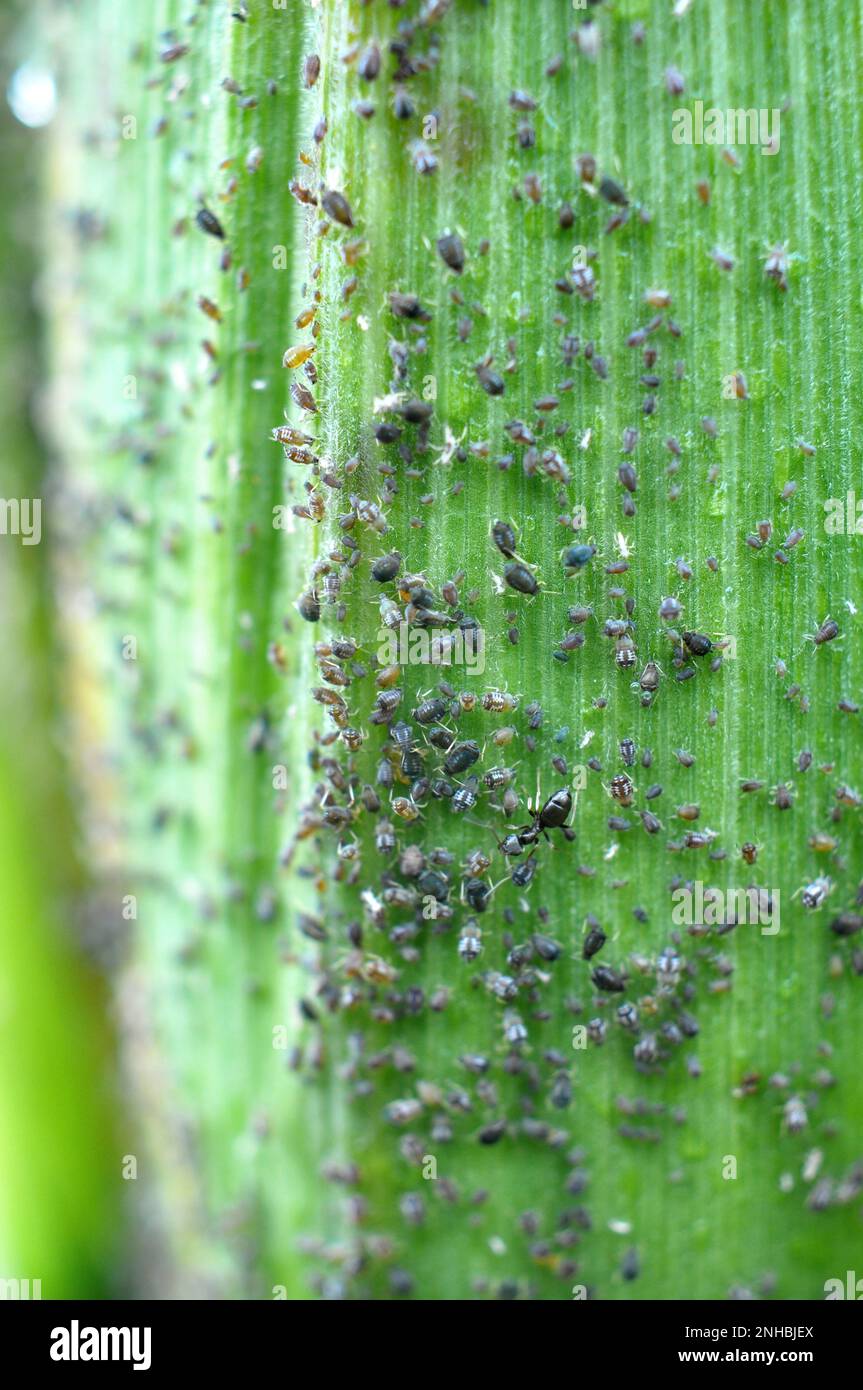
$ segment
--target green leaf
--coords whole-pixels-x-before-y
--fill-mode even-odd
[[[603,6],[582,15],[552,0],[389,6],[327,3],[305,10],[200,11],[184,57],[143,97],[140,143],[83,157],[109,232],[88,258],[92,404],[104,450],[87,475],[102,512],[100,597],[112,600],[108,631],[141,639],[116,739],[140,894],[139,949],[169,1081],[165,1110],[192,1126],[192,1171],[204,1197],[176,1254],[187,1271],[236,1293],[363,1297],[716,1298],[816,1298],[855,1261],[861,1111],[859,947],[830,923],[859,906],[859,535],[827,533],[824,505],[855,486],[861,303],[854,275],[860,37],[834,4]],[[387,802],[410,794],[388,725],[372,721],[383,654],[380,597],[406,605],[370,565],[394,548],[444,611],[447,582],[485,634],[485,671],[407,664],[396,682],[426,778],[443,777],[443,755],[410,713],[444,679],[476,697],[440,721],[481,748],[471,774],[509,766],[520,804],[507,819],[485,786],[465,813],[428,791],[403,818]],[[691,881],[726,893],[757,886],[772,897],[770,920],[694,931],[675,921],[673,888]],[[314,434],[318,465],[282,462],[268,437],[304,368],[279,368],[285,350],[315,341],[316,414],[288,406],[289,424]],[[774,154],[725,130],[722,144],[676,144],[672,133],[698,101],[721,112],[764,111]],[[254,270],[247,292],[217,269],[221,247],[195,229],[170,237],[201,192],[226,225],[235,263]],[[347,738],[309,691],[328,684],[311,647],[347,638],[357,653],[321,655],[344,670]],[[437,915],[402,857],[412,845],[449,874],[451,916]],[[327,512],[287,537],[267,524],[277,500],[302,500],[310,481]],[[570,787],[574,838],[538,822],[538,807]],[[300,149],[299,178],[319,200],[304,227],[285,190]],[[470,904],[470,852],[487,855],[485,912]],[[109,396],[109,372],[146,384],[135,410]],[[313,587],[321,600],[321,623],[307,628],[289,604]],[[523,594],[501,582],[507,562],[529,566],[539,591]],[[159,70],[151,34],[127,90]],[[515,527],[517,561],[494,548],[495,521]],[[318,84],[300,94],[301,53],[321,56]],[[831,882],[824,905],[808,910],[801,890],[821,876]],[[291,326],[319,292],[316,340]],[[523,855],[507,861],[497,841],[528,825]],[[581,954],[591,917],[608,939],[590,963]],[[485,712],[480,697],[498,690],[518,700],[515,711]],[[622,994],[596,988],[598,965],[624,973]],[[571,574],[561,554],[579,543],[596,552]],[[201,372],[194,345],[210,336],[220,356]],[[287,246],[289,274],[269,268],[272,242]],[[509,873],[533,856],[534,881],[519,889]],[[381,818],[393,824],[398,849],[378,850]],[[274,763],[290,769],[289,794],[273,794]],[[221,323],[200,318],[198,294],[219,303]],[[397,770],[392,790],[378,783],[381,758]],[[227,73],[258,105],[218,86]],[[256,174],[243,167],[253,145],[265,152]],[[830,614],[840,635],[811,641]],[[134,524],[107,519],[118,501]],[[770,248],[788,248],[770,276]],[[169,101],[177,73],[191,85]]]

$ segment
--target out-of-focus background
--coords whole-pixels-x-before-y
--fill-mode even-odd
[[[38,7],[6,2],[0,10],[0,574],[0,1297],[103,1298],[127,1293],[124,1225],[133,1168],[127,1160],[133,1142],[120,1118],[120,1093],[106,973],[116,952],[106,951],[98,895],[84,868],[84,829],[72,787],[70,744],[63,709],[70,668],[68,642],[51,601],[57,570],[58,507],[49,440],[45,337],[40,309],[53,290],[46,276],[45,249],[53,228],[44,208],[50,124],[56,117],[56,74],[52,72],[47,17]]]

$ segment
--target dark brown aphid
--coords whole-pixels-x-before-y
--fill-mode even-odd
[[[430,321],[430,315],[423,307],[416,295],[394,291],[389,293],[388,298],[390,308],[395,317],[418,320],[422,322]]]
[[[756,862],[758,853],[757,846],[751,842],[745,842],[741,847],[741,855],[745,862],[750,865]]]
[[[607,175],[602,178],[599,187],[599,193],[605,200],[613,204],[621,206],[627,206],[629,200],[623,188],[613,179]]]
[[[710,639],[706,635],[696,632],[684,632],[682,635],[684,643],[691,653],[696,656],[701,656],[705,655],[712,650],[713,645]]]
[[[457,274],[461,274],[464,268],[465,260],[465,253],[463,244],[460,237],[455,234],[446,234],[437,240],[437,250],[445,264]]]
[[[625,988],[625,981],[622,975],[612,967],[607,965],[598,965],[591,974],[591,979],[594,985],[599,989],[606,992],[623,992]]]
[[[834,640],[839,634],[839,628],[837,623],[832,619],[827,617],[814,635],[812,639],[817,646]]]
[[[306,56],[304,63],[303,74],[304,84],[307,89],[311,89],[315,84],[321,71],[321,62],[318,54],[311,54]]]
[[[512,558],[515,554],[516,540],[513,528],[503,521],[495,521],[492,530],[492,538],[499,551],[508,558]]]
[[[480,750],[478,744],[472,740],[454,744],[450,749],[444,761],[444,771],[450,775],[457,775],[465,771],[480,758]]]
[[[429,420],[433,413],[433,404],[415,397],[409,399],[397,407],[398,412],[408,424],[422,424]]]
[[[584,941],[582,955],[582,959],[589,960],[601,950],[607,940],[607,936],[597,923],[593,923],[590,927],[587,935]]]
[[[388,555],[381,557],[374,562],[371,569],[372,578],[378,582],[383,583],[393,580],[398,574],[401,567],[402,559],[400,552],[394,551]]]
[[[504,578],[507,584],[518,592],[528,595],[536,595],[539,591],[539,585],[535,576],[524,564],[516,562],[505,565],[504,572]]]
[[[830,925],[832,931],[839,936],[847,937],[855,934],[863,930],[863,915],[846,910],[834,918]]]
[[[321,609],[318,597],[314,590],[308,590],[301,595],[297,602],[297,609],[303,619],[308,622],[316,622],[320,620],[321,614]]]
[[[224,230],[220,221],[206,206],[202,206],[196,215],[195,221],[199,228],[206,233],[218,239],[224,239]]]
[[[491,370],[489,366],[483,363],[476,368],[477,377],[482,388],[491,396],[498,396],[504,394],[505,384],[500,374]]]
[[[345,227],[354,227],[354,222],[351,208],[343,194],[335,190],[328,190],[321,196],[321,204],[324,210],[333,221]]]
[[[628,463],[624,463],[618,467],[618,478],[620,482],[629,493],[636,493],[638,482],[636,471],[632,465]]]

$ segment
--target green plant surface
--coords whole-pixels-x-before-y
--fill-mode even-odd
[[[824,505],[855,486],[861,303],[853,269],[861,190],[849,174],[859,145],[860,25],[835,4],[664,3],[599,5],[582,15],[559,1],[324,4],[199,9],[187,39],[180,8],[165,4],[108,109],[140,111],[140,138],[79,155],[107,232],[86,256],[90,400],[104,446],[89,471],[103,567],[96,585],[115,643],[137,633],[140,650],[115,723],[126,833],[139,888],[139,962],[169,1083],[164,1110],[188,1130],[191,1235],[175,1251],[192,1279],[237,1295],[345,1298],[809,1298],[853,1265],[860,1238],[859,784],[859,536],[828,533]],[[445,612],[473,617],[485,635],[485,672],[405,665],[391,723],[376,722],[382,597],[407,609],[396,581],[376,582],[370,565],[395,548]],[[441,778],[444,755],[410,713],[444,679],[478,699],[439,721],[481,749],[469,776],[508,766],[519,802],[508,818],[483,784],[466,812],[402,775],[392,725],[405,720],[429,782]],[[779,150],[674,143],[674,112],[695,104],[780,112]],[[693,932],[673,919],[673,888],[693,881],[725,891],[757,886],[779,904],[778,932],[728,921]],[[289,426],[313,434],[316,463],[285,461],[269,437],[305,368],[280,368],[284,351],[315,344],[314,412],[287,404]],[[253,271],[247,291],[218,269],[221,246],[195,228],[170,235],[201,194],[224,221],[235,262]],[[566,821],[507,860],[498,844],[566,787],[574,803]],[[403,856],[448,854],[448,911],[439,913]],[[538,579],[532,596],[505,586],[494,522],[515,528],[515,552]],[[327,513],[286,535],[270,525],[273,504],[303,499],[309,481]],[[191,52],[160,70],[153,35],[173,28]],[[485,903],[467,902],[471,851],[487,856]],[[345,699],[338,724],[309,692],[329,686]],[[591,916],[608,938],[589,964],[581,952]],[[465,265],[456,271],[436,248],[441,237],[459,237]],[[514,712],[485,712],[481,696],[497,690],[518,701]],[[303,624],[291,601],[314,592],[321,621]],[[316,201],[303,218],[286,185],[295,176]],[[252,110],[220,85],[227,74],[260,98]],[[623,973],[622,993],[596,988],[597,966]],[[577,543],[596,549],[575,574],[560,559]],[[223,321],[211,325],[194,307],[200,293],[218,303]],[[824,905],[806,909],[802,889],[828,878]],[[321,77],[304,93],[302,55],[315,52]],[[140,381],[131,411],[116,383],[129,371]],[[509,876],[534,853],[535,878],[521,889]],[[195,357],[202,334],[219,352],[202,370]],[[273,795],[272,766],[287,767],[290,791]],[[319,293],[315,330],[293,325]],[[273,242],[286,246],[290,271],[272,270]],[[694,655],[682,632],[710,637],[707,654]],[[243,165],[254,144],[265,152],[254,176]],[[393,788],[379,784],[381,760],[396,769]],[[780,242],[788,269],[765,273]],[[677,599],[681,615],[660,619],[662,599]]]
[[[168,1258],[142,1277],[155,1296],[242,1292],[260,1240],[268,1176],[281,1187],[292,1171],[290,1158],[275,1167],[265,1134],[284,1055],[272,1048],[271,1031],[282,1020],[281,989],[289,990],[275,944],[281,925],[274,891],[289,799],[274,792],[273,764],[299,761],[285,717],[304,656],[290,653],[283,672],[267,651],[286,642],[301,540],[274,526],[274,508],[302,501],[268,435],[289,397],[279,358],[290,333],[302,233],[286,188],[296,165],[301,12],[259,8],[244,24],[223,7],[164,3],[133,16],[108,3],[88,5],[56,43],[69,55],[65,107],[74,117],[57,137],[55,201],[79,234],[56,333],[58,381],[76,381],[67,505],[83,524],[68,546],[68,566],[77,573],[70,609],[96,614],[76,626],[75,655],[105,713],[100,799],[111,811],[120,847],[111,875],[117,914],[135,914],[138,947],[124,991],[129,1063],[148,1120],[138,1186],[164,1195],[161,1235]],[[201,207],[210,209],[225,235],[210,235],[195,222]]]
[[[55,539],[42,425],[45,354],[34,292],[42,246],[39,191],[46,137],[19,125],[5,103],[0,118],[0,168],[5,196],[0,214],[0,479],[4,531],[0,537],[0,592],[2,596],[2,657],[0,661],[0,1281],[2,1298],[104,1297],[117,1288],[119,1155],[116,1127],[115,1039],[107,1020],[108,997],[102,972],[82,950],[83,904],[90,886],[82,863],[65,743],[55,730],[62,728],[61,645],[52,592]],[[5,91],[32,38],[22,7],[10,4],[0,17],[0,80]],[[29,519],[41,522],[26,538],[15,533],[10,505],[24,499],[30,504]]]

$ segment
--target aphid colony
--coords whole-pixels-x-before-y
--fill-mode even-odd
[[[301,1012],[315,1038],[293,1065],[324,1068],[327,1014],[347,1017],[351,1044],[336,1064],[360,1105],[377,1105],[409,1174],[459,1140],[487,1147],[519,1141],[558,1151],[565,1164],[559,1222],[546,1240],[530,1210],[521,1219],[532,1260],[565,1281],[578,1269],[571,1252],[592,1221],[579,1199],[590,1185],[585,1153],[562,1122],[573,1109],[573,1059],[609,1044],[629,1053],[627,1075],[658,1076],[699,1033],[695,1000],[729,992],[735,967],[728,950],[736,918],[664,932],[659,947],[644,947],[650,916],[640,907],[622,924],[612,895],[626,885],[627,841],[638,837],[672,895],[693,881],[669,868],[697,856],[699,877],[728,858],[684,731],[659,761],[620,720],[677,697],[675,727],[687,732],[687,681],[715,681],[719,702],[727,637],[699,617],[693,560],[670,553],[663,595],[649,613],[636,610],[640,558],[631,543],[656,470],[645,452],[665,399],[686,375],[672,287],[647,284],[619,343],[598,347],[565,313],[573,307],[586,325],[603,293],[599,253],[587,245],[572,262],[567,237],[589,203],[601,212],[603,237],[649,225],[652,216],[627,185],[583,152],[575,160],[575,187],[549,212],[559,255],[542,388],[522,404],[518,336],[475,349],[467,345],[488,311],[472,294],[472,273],[492,249],[451,224],[425,229],[427,279],[390,285],[379,308],[388,325],[389,378],[358,428],[354,454],[331,461],[319,439],[318,372],[326,350],[318,317],[328,291],[343,325],[363,300],[363,264],[376,247],[344,168],[337,188],[310,172],[289,185],[324,248],[310,275],[309,294],[281,359],[299,419],[271,430],[288,463],[303,468],[305,499],[292,510],[324,534],[296,610],[315,630],[319,682],[311,688],[325,724],[309,754],[315,785],[282,858],[320,886],[323,913],[298,915],[298,931],[320,953]],[[484,464],[502,474],[521,469],[536,507],[555,508],[566,539],[550,553],[534,554],[522,519],[489,515],[488,574],[457,572],[441,580],[413,554],[412,531],[435,532],[434,510],[404,523],[404,494],[431,508],[436,495],[428,473],[460,468],[451,496]],[[352,109],[360,128],[392,118],[407,130],[419,113],[413,83],[439,64],[448,0],[426,0],[415,20],[401,17],[391,40],[357,40],[341,58],[357,93]],[[631,372],[635,394],[616,458],[604,464],[630,536],[614,532],[606,516],[585,529],[574,505],[578,477],[564,408],[581,372],[598,391],[614,372]],[[574,677],[591,646],[605,653],[609,692],[593,699],[598,714],[611,704],[617,727],[612,756],[583,755],[588,784],[575,794],[564,744],[546,725],[540,692],[561,665]],[[523,691],[455,677],[455,645],[471,653],[489,634],[475,614],[490,595],[503,615],[498,636],[512,646],[552,609],[561,627],[546,664]],[[498,433],[478,440],[441,414],[416,384],[437,310],[436,277],[443,277],[464,380]],[[447,1012],[457,989],[460,1007],[493,1009],[484,1051],[453,1047],[453,1066],[430,1078],[419,1058],[424,1025]],[[706,486],[720,486],[717,420],[706,414],[663,442],[666,502],[683,497],[688,456],[707,446]],[[814,764],[808,749],[774,786],[765,774],[740,781],[741,801],[794,817],[796,783]],[[662,1143],[661,1118],[686,1123],[659,1102],[618,1097],[620,1138],[638,1144]],[[503,95],[513,148],[529,162],[536,145],[539,98],[518,87]],[[809,833],[808,848],[831,866],[840,846],[836,825],[862,806],[856,791],[839,780],[829,816]],[[828,914],[830,935],[862,974],[863,893]],[[425,635],[431,660],[419,669],[381,660],[369,634],[381,630]],[[525,216],[540,215],[550,195],[546,178],[526,167],[511,192]],[[405,141],[411,170],[423,184],[439,171],[439,149],[430,137]],[[773,242],[763,261],[766,293],[787,292],[793,256]],[[579,819],[602,806],[603,854],[579,863]],[[798,889],[806,911],[819,913],[835,886],[827,868]],[[779,1133],[792,1137],[806,1129],[808,1109],[796,1090],[782,1104]],[[428,1199],[411,1190],[397,1198],[398,1220],[408,1229],[427,1221]],[[447,985],[419,971],[434,937],[449,947]],[[841,648],[839,624],[827,614],[804,636],[814,649]],[[748,881],[762,848],[752,828],[732,848]],[[582,910],[581,891],[593,878],[607,886],[608,916]],[[772,558],[783,568],[805,535],[789,518]],[[760,519],[743,538],[746,554],[769,550],[774,523]],[[223,220],[203,203],[194,220],[203,235],[225,243]],[[328,121],[319,117],[307,170],[325,169]],[[544,883],[568,886],[565,920],[543,904]],[[594,57],[599,27],[589,19],[574,32],[580,53]],[[326,1180],[358,1188],[360,1167],[328,1164]],[[740,274],[730,253],[717,245],[709,254],[727,284]],[[727,391],[742,411],[750,398],[746,373],[734,370]],[[720,586],[721,560],[712,554],[699,562],[701,584]],[[413,1276],[398,1264],[388,1274],[393,1294],[410,1293]],[[306,90],[317,88],[322,60],[309,53],[301,77]],[[620,1261],[625,1281],[639,1277],[639,1253],[631,1247]],[[218,303],[201,294],[197,308],[215,325],[223,320]],[[684,76],[671,64],[663,75],[668,94],[684,91]],[[314,1253],[344,1269],[351,1261],[321,1242]],[[464,1198],[446,1176],[436,1186],[448,1204]],[[358,1228],[365,1218],[364,1199],[356,1192],[350,1218]],[[502,1279],[495,1293],[519,1297],[520,1285]],[[806,694],[792,685],[785,696],[807,710]],[[705,207],[715,195],[703,179],[696,194]],[[797,484],[789,481],[780,497],[784,516]],[[690,1048],[684,1065],[694,1079],[701,1069]],[[188,51],[179,44],[161,54],[167,64]],[[564,65],[561,54],[545,68],[550,82]],[[740,1095],[757,1092],[757,1080],[743,1078]],[[663,801],[665,781],[686,789]],[[356,1265],[379,1253],[369,1241]]]

